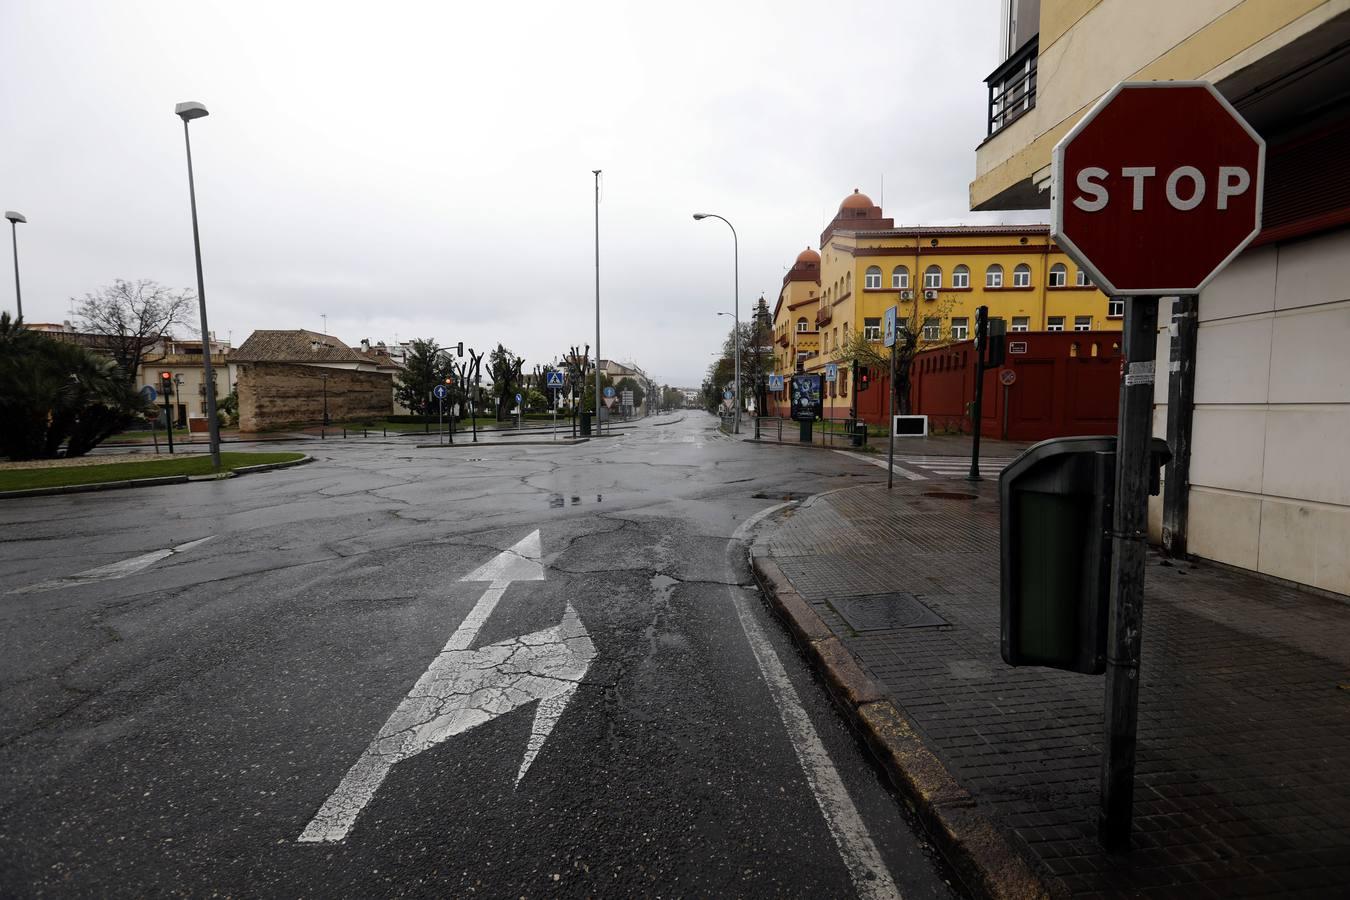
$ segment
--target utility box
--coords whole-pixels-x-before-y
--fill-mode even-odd
[[[1041,442],[1027,449],[1000,473],[999,486],[1001,510],[1001,650],[1004,661],[1013,666],[1035,665],[1090,674],[1104,673],[1110,589],[1112,507],[1115,481],[1115,436],[1058,438]],[[1160,470],[1172,456],[1164,440],[1152,439],[1150,493],[1156,495],[1160,488]]]

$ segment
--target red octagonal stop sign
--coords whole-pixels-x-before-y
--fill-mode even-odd
[[[1265,151],[1264,141],[1213,86],[1205,82],[1126,82],[1117,85],[1054,147],[1051,236],[1112,295],[1172,295],[1198,292],[1257,235],[1260,229]]]

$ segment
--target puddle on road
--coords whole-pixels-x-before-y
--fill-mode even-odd
[[[567,498],[560,494],[554,494],[549,496],[548,507],[556,509],[568,505]],[[573,494],[570,498],[570,505],[574,506],[579,505],[583,502],[580,496]],[[603,503],[603,494],[596,494],[595,503]]]

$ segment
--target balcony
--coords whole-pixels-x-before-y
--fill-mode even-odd
[[[1039,35],[1035,35],[985,79],[989,94],[989,106],[986,136],[991,137],[1026,113],[1035,108]]]
[[[831,322],[832,318],[832,306],[823,306],[816,312],[815,321],[818,328]]]

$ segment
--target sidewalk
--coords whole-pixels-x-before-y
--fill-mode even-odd
[[[1201,897],[1271,894],[1311,897],[1350,895],[1350,605],[1202,562],[1173,564],[1151,555],[1147,571],[1133,851],[1105,855],[1095,841],[1104,677],[1004,665],[999,652],[998,506],[995,481],[932,480],[852,488],[820,495],[778,517],[752,549],[757,573],[841,701],[948,850],[982,892],[1003,896],[1028,894],[1028,880],[978,841],[982,822],[1024,860],[1054,895]],[[861,665],[862,686],[848,687],[847,668]],[[831,659],[831,635],[851,653]],[[936,756],[933,772],[911,771]]]

